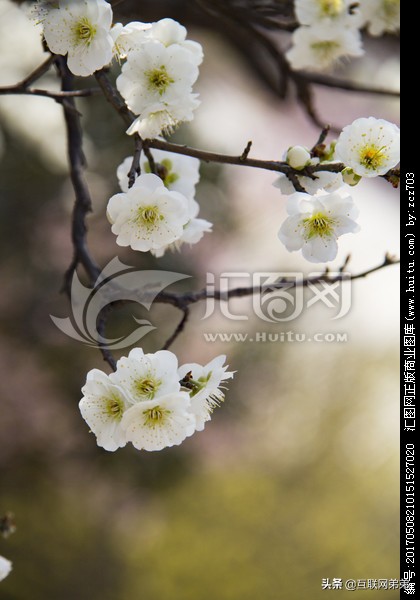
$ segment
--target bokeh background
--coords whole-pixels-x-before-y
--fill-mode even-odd
[[[112,454],[99,449],[79,413],[78,402],[87,371],[95,367],[106,369],[98,351],[69,339],[54,326],[49,316],[69,316],[69,303],[60,291],[64,272],[71,260],[70,223],[73,195],[67,174],[64,131],[60,106],[45,97],[0,96],[0,284],[0,515],[12,510],[17,524],[16,534],[0,542],[0,553],[13,561],[13,573],[0,584],[0,597],[5,600],[214,600],[323,599],[322,578],[384,579],[399,578],[399,428],[397,379],[398,269],[396,265],[351,284],[352,308],[345,318],[333,321],[336,312],[315,305],[293,322],[268,324],[253,316],[251,299],[238,300],[230,306],[233,313],[250,315],[247,321],[228,321],[217,308],[213,317],[203,320],[205,305],[194,306],[191,322],[172,348],[182,362],[206,362],[223,352],[235,374],[224,403],[204,430],[179,446],[156,453],[139,452],[128,446]],[[95,207],[89,219],[89,246],[102,266],[117,255],[123,262],[142,268],[158,268],[192,275],[187,285],[197,290],[205,284],[205,273],[273,271],[310,273],[317,269],[294,254],[287,253],[276,237],[285,215],[286,200],[274,186],[271,172],[203,163],[197,195],[203,217],[215,222],[214,231],[196,246],[158,260],[118,247],[104,215],[108,198],[117,191],[115,169],[133,148],[112,108],[100,97],[80,101],[88,162],[87,178]],[[242,47],[241,53],[205,17],[189,22],[188,2],[172,2],[168,16],[185,17],[190,37],[203,43],[205,55],[198,86],[202,103],[192,124],[181,127],[172,140],[209,150],[240,154],[249,139],[253,141],[251,156],[278,160],[291,144],[313,145],[319,134],[293,96],[281,102],[257,77]],[[360,212],[361,233],[341,238],[339,256],[331,268],[338,268],[351,251],[349,270],[355,272],[380,264],[386,252],[398,253],[398,192],[382,181],[364,181],[352,191]],[[0,85],[15,84],[43,60],[39,33],[14,3],[0,0]],[[316,87],[315,102],[323,121],[342,127],[358,116],[375,116],[398,122],[398,100]],[[341,69],[340,74],[385,87],[398,87],[398,39],[366,40],[366,55]],[[144,339],[145,352],[158,350],[180,316],[173,308],[160,305],[144,315],[131,305],[113,314],[109,335],[134,329],[133,315],[148,318],[159,327]],[[287,333],[339,332],[348,334],[347,343],[250,342],[206,342],[204,332]],[[168,4],[147,2],[131,18],[157,20]],[[384,597],[385,591],[353,591],[353,597]],[[36,85],[58,87],[52,72]],[[127,20],[123,10],[134,3],[120,3],[121,18]],[[399,598],[398,591],[387,591],[387,598]]]

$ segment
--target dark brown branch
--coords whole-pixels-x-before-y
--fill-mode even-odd
[[[0,95],[32,95],[50,98],[56,101],[62,102],[69,98],[80,97],[87,97],[99,94],[102,91],[98,88],[89,88],[81,90],[77,90],[56,92],[43,89],[27,88],[23,88],[18,84],[14,86],[4,87],[0,87]]]
[[[106,69],[101,69],[94,74],[103,92],[105,97],[108,101],[120,115],[126,124],[129,125],[135,120],[135,115],[128,108],[123,98],[111,83],[106,73]]]
[[[83,139],[79,113],[76,109],[74,99],[69,97],[63,107],[67,137],[67,146],[70,168],[70,175],[75,195],[75,201],[73,209],[71,234],[73,247],[73,257],[70,265],[65,274],[63,290],[71,297],[71,285],[73,276],[79,264],[83,266],[89,278],[89,283],[93,286],[101,272],[99,265],[95,262],[90,253],[87,244],[87,234],[86,217],[92,209],[92,204],[89,190],[84,176],[85,160],[82,144]],[[56,56],[55,60],[61,81],[63,91],[71,91],[73,83],[73,76],[68,69],[65,58]],[[99,347],[104,359],[111,367],[115,370],[115,361],[106,346],[100,343]],[[105,319],[99,325],[103,333],[105,327]]]
[[[331,275],[327,269],[322,275],[299,280],[283,278],[276,283],[265,286],[234,288],[230,290],[213,290],[209,291],[205,288],[194,292],[189,292],[182,294],[178,294],[164,291],[159,294],[155,300],[155,302],[170,304],[183,310],[186,307],[208,298],[213,298],[217,301],[226,301],[232,298],[238,298],[273,291],[281,288],[286,284],[291,287],[306,287],[312,284],[324,282],[332,284],[342,280],[347,281],[353,281],[367,276],[390,265],[398,264],[399,260],[386,253],[383,262],[376,266],[356,274],[347,275],[343,272],[349,261],[349,257],[346,258],[345,262],[336,275]]]
[[[81,90],[71,90],[56,92],[50,90],[30,88],[29,86],[45,74],[56,60],[55,56],[51,54],[47,60],[21,81],[14,85],[0,87],[0,95],[22,95],[24,94],[41,96],[50,98],[60,102],[68,98],[90,96],[100,93],[100,88],[93,88]]]
[[[19,83],[16,85],[22,88],[27,88],[45,74],[54,63],[54,55],[50,55],[43,63],[36,68],[26,77]]]
[[[144,140],[143,144],[146,157],[148,148],[154,148],[178,154],[186,155],[197,158],[201,161],[252,167],[285,174],[293,184],[297,191],[305,192],[304,188],[300,185],[297,179],[296,175],[305,175],[312,177],[314,173],[324,171],[337,173],[342,171],[346,166],[342,163],[320,163],[300,171],[294,169],[284,161],[270,161],[244,157],[245,151],[240,155],[234,156],[200,150],[158,139],[152,140]],[[136,117],[127,107],[122,97],[109,80],[107,75],[103,69],[95,74],[108,101],[120,115],[126,124],[130,125]],[[326,128],[323,125],[323,133]],[[245,150],[248,150],[249,142]],[[386,178],[388,174],[382,177]]]
[[[300,72],[300,77],[308,83],[312,84],[316,84],[332,88],[344,90],[359,93],[364,93],[384,96],[399,97],[401,93],[397,90],[392,90],[384,88],[380,88],[366,84],[354,82],[355,81],[344,80],[333,76],[317,74],[314,73]]]
[[[188,320],[190,311],[188,306],[184,306],[183,308],[179,308],[183,311],[182,317],[174,331],[164,344],[162,348],[164,350],[168,349],[182,332],[184,329]]]
[[[141,172],[140,161],[141,154],[143,149],[143,141],[138,134],[135,134],[134,137],[135,151],[133,157],[132,163],[130,169],[128,173],[128,185],[130,189],[134,184],[137,176],[139,176]]]

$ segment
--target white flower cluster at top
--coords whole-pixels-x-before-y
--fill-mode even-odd
[[[57,3],[42,2],[37,5],[36,16],[42,24],[45,41],[52,52],[67,56],[68,67],[75,75],[87,76],[111,62],[113,56],[123,65],[116,84],[128,107],[138,116],[126,132],[130,135],[138,132],[143,138],[153,138],[170,132],[182,122],[190,121],[199,102],[192,88],[198,76],[198,68],[203,59],[202,47],[199,43],[186,39],[186,28],[171,19],[163,19],[155,23],[130,22],[126,25],[112,23],[112,7],[104,0],[61,0]],[[152,173],[147,159],[142,165],[142,172],[130,189],[127,176],[133,159],[128,158],[119,166],[117,174],[122,192],[115,195],[108,202],[107,215],[120,246],[129,246],[135,250],[145,252],[149,251],[159,258],[169,249],[179,249],[183,243],[196,244],[212,227],[211,222],[198,218],[199,206],[194,197],[196,185],[199,179],[199,161],[194,158],[173,155],[155,150],[153,154],[159,176]]]
[[[116,372],[109,375],[95,368],[87,374],[87,381],[82,390],[83,397],[79,404],[82,415],[96,436],[98,445],[109,451],[114,451],[130,442],[138,449],[153,451],[179,444],[196,431],[203,430],[206,422],[210,420],[212,412],[225,398],[221,388],[224,381],[234,376],[232,372],[228,372],[224,364],[226,357],[222,355],[217,357],[205,366],[193,363],[178,367],[177,357],[171,352],[163,350],[152,354],[144,354],[140,348],[136,348],[118,361]]]
[[[370,34],[377,36],[387,32],[394,32],[398,30],[400,25],[400,0],[360,0],[356,3],[351,0],[295,0],[295,13],[300,26],[294,32],[292,38],[292,46],[286,55],[293,69],[307,69],[321,71],[327,69],[345,57],[360,56],[364,53],[361,36],[360,29],[366,26]]]
[[[186,28],[171,19],[164,19],[155,23],[132,22],[125,25],[112,23],[113,15],[111,5],[104,0],[60,0],[56,3],[44,2],[36,3],[35,16],[42,25],[44,38],[50,50],[54,53],[67,56],[67,63],[71,72],[80,76],[88,76],[110,63],[114,57],[120,61],[124,61],[121,74],[117,80],[117,87],[131,110],[138,116],[128,130],[129,134],[138,133],[145,138],[153,138],[162,133],[170,132],[181,123],[192,120],[194,111],[199,105],[198,96],[191,91],[198,76],[198,68],[203,58],[202,45],[186,39]]]

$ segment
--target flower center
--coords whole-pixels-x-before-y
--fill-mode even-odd
[[[340,44],[334,40],[326,40],[317,42],[311,44],[312,49],[318,54],[321,59],[327,59],[336,52],[336,50],[340,48]]]
[[[191,397],[195,396],[198,392],[205,388],[212,374],[211,370],[206,376],[202,376],[197,379],[194,379],[190,370],[184,377],[180,382],[181,386],[189,390]]]
[[[334,17],[338,16],[342,13],[343,9],[343,0],[319,0],[321,12],[322,16],[329,17]]]
[[[145,74],[148,80],[149,88],[157,90],[160,95],[162,95],[171,83],[174,83],[174,81],[167,72],[166,67],[163,65],[158,68],[149,70]]]
[[[308,240],[315,237],[330,237],[333,233],[334,226],[335,224],[335,220],[328,216],[320,212],[315,214],[310,217],[303,220],[303,224],[305,231],[305,238]]]
[[[144,424],[150,428],[154,428],[158,426],[162,426],[165,422],[167,418],[171,413],[171,411],[164,409],[159,406],[157,406],[150,409],[143,411],[144,419]]]
[[[388,157],[385,152],[386,146],[379,147],[374,144],[370,144],[372,145],[367,145],[360,150],[360,163],[366,168],[372,170],[376,170],[381,167]]]
[[[95,36],[97,31],[96,27],[89,21],[87,17],[82,17],[77,23],[74,28],[74,34],[77,42],[81,42],[87,45],[91,43]]]
[[[152,399],[155,395],[157,391],[160,386],[161,382],[151,377],[145,377],[145,378],[137,380],[134,385],[137,392],[142,398]]]
[[[391,20],[395,19],[398,15],[400,8],[400,0],[383,0],[383,11],[386,17]]]
[[[154,227],[158,221],[163,219],[163,217],[156,206],[147,206],[145,207],[140,207],[138,212],[136,221],[142,225],[149,229]]]
[[[121,420],[124,410],[124,404],[121,398],[115,395],[107,398],[106,405],[106,412],[109,417],[116,420]]]

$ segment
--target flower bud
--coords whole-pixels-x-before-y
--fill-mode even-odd
[[[356,174],[351,168],[347,167],[341,172],[343,179],[344,183],[345,183],[351,186],[354,186],[358,184],[362,178],[362,177]]]
[[[294,146],[289,148],[286,157],[286,162],[293,168],[297,170],[301,170],[310,164],[311,158],[310,152],[305,148],[301,146]]]

